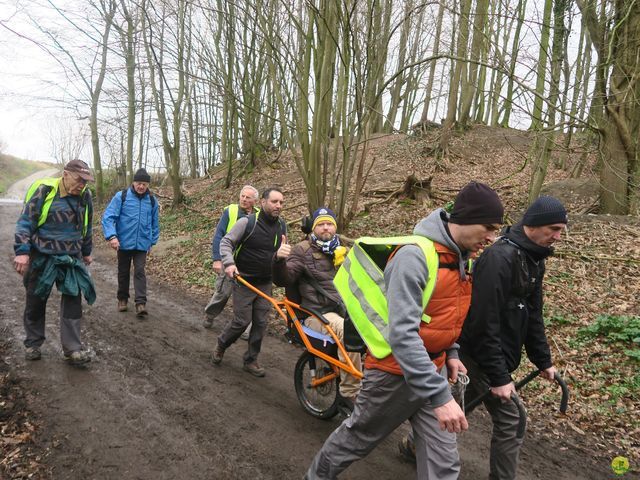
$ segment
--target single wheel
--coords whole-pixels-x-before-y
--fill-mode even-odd
[[[305,350],[296,363],[294,374],[294,383],[297,396],[304,409],[311,415],[320,419],[329,419],[335,416],[338,412],[338,395],[339,377],[321,384],[315,387],[311,386],[311,380],[314,378],[321,378],[334,372],[330,364]]]

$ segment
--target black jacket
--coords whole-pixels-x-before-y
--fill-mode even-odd
[[[550,352],[545,333],[542,315],[542,282],[545,270],[545,258],[552,254],[552,249],[539,246],[531,241],[524,232],[521,224],[506,230],[503,236],[484,251],[474,265],[474,276],[471,305],[460,340],[461,352],[471,357],[489,378],[491,386],[507,385],[511,380],[510,374],[520,365],[523,344],[529,358],[539,369],[546,369],[552,365]]]
[[[278,218],[274,218],[261,211],[261,212],[240,218],[232,228],[222,239],[220,243],[220,253],[225,269],[231,265],[235,264],[240,274],[247,280],[257,282],[271,282],[271,267],[272,257],[281,245],[282,237],[287,233],[285,220]]]

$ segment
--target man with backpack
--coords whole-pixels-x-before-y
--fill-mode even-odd
[[[232,280],[237,273],[259,290],[270,296],[272,292],[272,273],[271,268],[272,258],[282,243],[286,243],[286,224],[280,216],[282,211],[284,199],[282,191],[276,187],[269,187],[263,193],[261,199],[261,210],[238,220],[231,230],[221,240],[220,251],[226,275]],[[266,327],[271,303],[240,283],[235,283],[232,288],[234,317],[219,336],[211,360],[216,366],[221,363],[226,350],[238,340],[249,324],[251,324],[247,350],[244,355],[244,370],[257,377],[265,377],[265,372],[257,361]]]
[[[545,270],[545,261],[553,252],[553,245],[560,240],[568,221],[566,209],[560,201],[550,196],[541,196],[533,202],[516,225],[507,228],[495,243],[484,251],[474,266],[474,281],[471,306],[460,340],[460,358],[468,369],[470,381],[465,398],[470,401],[490,390],[492,395],[483,402],[492,419],[493,427],[490,455],[490,480],[510,480],[516,478],[519,453],[524,437],[517,434],[521,414],[510,396],[517,394],[511,373],[519,367],[523,345],[529,359],[540,371],[543,378],[553,380],[556,372],[545,333],[543,317],[543,303],[542,286]]]
[[[147,256],[153,246],[157,243],[160,231],[159,224],[159,211],[158,202],[149,189],[151,179],[145,168],[140,168],[134,175],[132,184],[127,189],[117,192],[110,202],[102,217],[102,225],[104,236],[112,248],[117,251],[118,269],[117,307],[119,312],[125,312],[128,308],[131,263],[133,262],[134,271],[135,309],[138,319],[147,316],[147,286],[145,270]]]
[[[212,241],[212,252],[213,268],[217,276],[214,293],[205,308],[206,319],[203,323],[204,328],[211,329],[215,319],[223,310],[228,301],[232,291],[231,280],[228,278],[223,269],[220,251],[220,243],[222,239],[231,229],[239,219],[251,214],[260,211],[255,205],[258,200],[259,194],[255,188],[249,185],[245,185],[241,190],[238,203],[228,205],[224,210],[218,222]],[[249,332],[248,327],[240,338],[247,340]]]
[[[41,360],[41,347],[45,339],[45,318],[47,299],[55,282],[61,294],[60,317],[60,334],[64,360],[71,365],[80,366],[91,361],[89,352],[83,349],[81,340],[82,294],[91,305],[95,300],[95,288],[86,267],[92,262],[92,220],[93,210],[91,193],[86,184],[94,179],[85,161],[76,159],[68,162],[64,168],[62,177],[41,179],[32,184],[27,194],[23,210],[16,224],[14,269],[22,275],[26,291],[26,304],[23,318],[26,337],[24,341],[26,360]]]
[[[311,231],[306,239],[292,247],[284,243],[277,252],[273,265],[274,284],[294,289],[299,293],[301,307],[314,310],[322,314],[342,342],[344,338],[344,320],[345,312],[343,303],[333,283],[337,270],[344,261],[347,249],[341,244],[337,229],[336,217],[332,210],[323,207],[316,210],[311,218]],[[359,379],[341,370],[340,395],[351,411],[361,384]],[[305,320],[305,326],[322,333],[327,332],[320,320],[310,317]],[[361,371],[361,354],[354,352],[348,354],[355,367]],[[341,351],[339,353],[340,359],[344,362]]]
[[[352,463],[368,455],[383,439],[408,419],[415,433],[418,480],[456,480],[461,470],[455,434],[469,428],[464,413],[451,394],[448,380],[455,383],[459,372],[467,371],[458,358],[458,339],[471,299],[470,256],[492,241],[502,221],[503,207],[495,191],[481,183],[471,182],[460,191],[455,200],[451,215],[439,208],[417,224],[411,237],[363,238],[357,240],[335,278],[334,283],[355,326],[368,348],[363,383],[352,415],[331,434],[315,457],[305,477],[309,479],[334,479]]]

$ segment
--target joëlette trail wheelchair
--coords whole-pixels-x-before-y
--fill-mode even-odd
[[[329,419],[340,413],[348,416],[351,406],[339,395],[340,370],[361,379],[364,375],[354,365],[346,353],[354,351],[363,352],[364,348],[360,343],[347,348],[339,339],[323,315],[319,312],[302,307],[286,296],[281,300],[274,299],[256,288],[237,274],[235,280],[270,302],[287,326],[286,336],[290,343],[301,345],[304,349],[296,364],[294,371],[294,385],[298,400],[307,413],[319,419]],[[318,332],[304,325],[304,320],[312,316],[322,322],[328,334]],[[342,354],[344,362],[339,359],[338,352]]]

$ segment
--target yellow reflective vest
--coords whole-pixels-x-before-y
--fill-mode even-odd
[[[24,202],[26,204],[30,200],[37,189],[42,185],[50,187],[49,192],[45,198],[42,206],[37,226],[38,227],[42,226],[46,221],[51,205],[55,196],[59,189],[59,184],[62,178],[44,178],[35,181],[28,190]],[[88,205],[85,205],[84,219],[82,231],[83,237],[86,237],[88,227],[89,209]],[[87,187],[85,185],[80,195],[84,194]]]
[[[225,233],[228,233],[238,220],[239,206],[236,202],[235,204],[231,204],[226,207],[228,211],[229,219],[226,229]],[[260,211],[260,208],[253,207],[253,209],[256,213]]]
[[[435,288],[439,263],[439,257],[433,241],[421,235],[379,238],[365,237],[358,238],[334,278],[334,284],[342,299],[351,320],[374,358],[382,359],[392,353],[388,340],[388,307],[385,293],[384,268],[395,250],[400,246],[413,244],[418,246],[424,254],[430,275],[423,293],[422,302],[423,312],[429,302]],[[423,313],[422,322],[430,323],[430,317]]]

